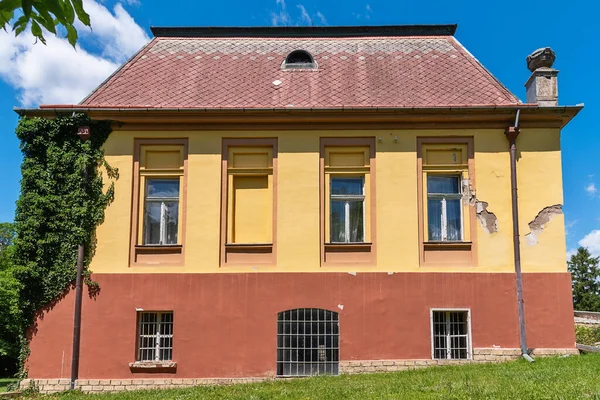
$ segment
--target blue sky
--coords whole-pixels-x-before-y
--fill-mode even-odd
[[[12,110],[14,106],[34,107],[42,103],[76,103],[138,49],[151,37],[149,26],[223,26],[328,25],[443,24],[458,23],[457,39],[518,97],[524,99],[524,84],[529,75],[524,58],[538,47],[552,46],[557,56],[555,66],[559,71],[559,103],[564,106],[585,103],[585,109],[562,132],[564,204],[568,250],[584,244],[596,255],[600,255],[600,142],[600,122],[597,116],[600,105],[600,82],[594,69],[600,64],[600,53],[597,49],[600,35],[597,25],[600,6],[594,1],[518,1],[484,2],[348,0],[344,1],[290,0],[266,0],[217,2],[170,0],[167,7],[165,0],[84,0],[85,7],[91,16],[93,31],[81,29],[78,51],[73,51],[63,39],[48,40],[48,46],[33,43],[33,38],[23,35],[16,39],[10,34],[0,32],[0,170],[3,176],[3,189],[0,193],[0,221],[12,221],[19,187],[21,157],[18,142],[13,133],[18,119]]]

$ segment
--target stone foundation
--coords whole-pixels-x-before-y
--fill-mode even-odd
[[[339,364],[341,374],[348,374],[387,372],[409,370],[439,365],[457,365],[475,363],[491,363],[511,361],[520,358],[521,354],[520,349],[492,348],[479,348],[473,350],[473,359],[467,360],[434,360],[430,359],[414,360],[362,360],[342,361]],[[81,379],[76,382],[76,388],[87,393],[128,391],[133,390],[179,388],[207,385],[227,385],[258,382],[276,379],[273,377],[260,377],[256,378],[213,378],[191,379],[172,379],[168,378],[146,379]],[[69,389],[69,379],[24,379],[20,384],[21,391],[32,388],[42,393],[55,393],[64,391]],[[575,349],[534,349],[531,355],[535,357],[569,355],[578,355],[579,351]]]

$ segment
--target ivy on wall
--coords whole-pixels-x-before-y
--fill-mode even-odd
[[[118,171],[110,167],[105,160],[102,147],[111,132],[110,121],[92,121],[82,113],[71,116],[61,116],[54,119],[33,118],[21,117],[15,133],[20,140],[23,157],[22,166],[21,194],[18,200],[15,219],[16,235],[12,257],[12,274],[20,286],[18,303],[21,311],[20,325],[21,339],[21,362],[27,355],[27,339],[23,334],[35,321],[36,314],[52,308],[52,302],[59,298],[73,283],[76,276],[77,249],[79,244],[85,245],[84,266],[88,288],[98,290],[97,286],[90,280],[88,266],[94,254],[96,241],[95,234],[96,227],[103,222],[106,208],[114,199],[114,179],[118,178]],[[91,136],[86,142],[82,142],[76,133],[80,126],[90,126]],[[102,170],[110,181],[110,185],[105,185]],[[88,179],[84,179],[84,171],[88,172]]]

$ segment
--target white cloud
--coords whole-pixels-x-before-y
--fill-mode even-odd
[[[106,7],[93,0],[84,0],[84,8],[90,14],[91,29],[78,22],[77,27],[80,35],[87,39],[88,38],[97,42],[103,50],[102,55],[120,62],[124,62],[130,56],[140,49],[145,44],[150,40],[146,33],[133,19],[120,3],[116,4],[113,9],[114,14],[109,11]]]
[[[92,33],[82,33],[82,37],[90,36],[103,51],[101,55],[96,55],[82,47],[83,40],[73,48],[66,40],[46,32],[47,45],[37,42],[31,34],[24,32],[16,38],[12,32],[0,31],[0,78],[16,89],[18,100],[22,106],[29,107],[41,104],[71,104],[79,102],[112,73],[118,68],[120,64],[143,46],[149,39],[142,29],[138,26],[120,4],[115,5],[115,15],[111,14],[105,7],[92,0],[86,0],[84,6],[90,15],[93,28]]]
[[[587,193],[591,195],[595,195],[597,193],[597,189],[594,183],[590,183],[585,189]]]
[[[594,257],[600,256],[600,230],[594,230],[589,233],[582,239],[578,243],[581,247],[586,247]]]
[[[313,25],[312,24],[312,20],[308,13],[303,5],[300,4],[296,6],[298,7],[296,8],[300,9],[301,14],[300,18],[300,22],[303,24]]]
[[[567,261],[570,261],[571,257],[575,254],[577,253],[577,249],[571,249],[567,250]]]
[[[317,14],[316,14],[320,21],[322,25],[327,25],[327,21],[324,15],[319,11],[317,11]]]

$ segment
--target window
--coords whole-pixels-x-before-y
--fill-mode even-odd
[[[333,243],[349,243],[364,242],[364,177],[349,178],[331,177],[330,188],[330,241]]]
[[[375,192],[375,145],[374,138],[321,138],[321,197],[322,201],[321,214],[322,249],[321,256],[322,265],[331,266],[353,264],[375,264],[375,214],[374,210]]]
[[[420,259],[421,265],[450,265],[471,266],[476,264],[476,209],[469,204],[475,189],[473,138],[452,137],[442,138],[417,138],[418,196],[418,204]]]
[[[142,362],[150,362],[171,361],[173,353],[173,312],[139,312],[138,317],[139,325],[138,330],[139,334],[138,341],[138,352],[137,361]]]
[[[431,310],[432,337],[432,352],[433,359],[467,359],[471,358],[470,343],[470,324],[468,311],[442,310]]]
[[[278,313],[277,358],[277,376],[302,376],[330,374],[337,375],[339,370],[339,328],[338,313],[322,309],[306,308],[299,308]]]
[[[144,234],[144,245],[168,245],[177,244],[178,235],[179,205],[179,180],[173,179],[146,179],[146,188]]]
[[[163,264],[182,265],[184,257],[183,247],[185,239],[185,213],[188,139],[136,139],[134,143],[135,147],[134,156],[133,197],[132,218],[131,255],[130,264],[134,266],[141,265],[159,265]]]
[[[462,209],[461,176],[451,175],[427,175],[428,236],[430,241],[462,241]]]
[[[283,69],[316,69],[317,65],[314,59],[310,53],[304,50],[295,50],[290,53],[286,58],[282,66]]]
[[[254,265],[275,263],[275,251],[276,225],[275,217],[276,203],[276,164],[277,158],[276,139],[223,139],[223,174],[222,199],[223,203],[222,212],[222,247],[221,254],[222,264],[250,263]]]

